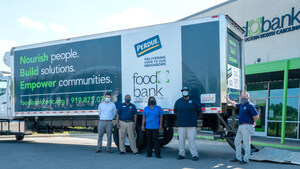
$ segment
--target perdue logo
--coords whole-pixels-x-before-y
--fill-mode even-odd
[[[140,57],[156,50],[160,49],[161,47],[161,43],[158,35],[155,36],[150,38],[146,40],[134,45],[137,56],[138,57]]]

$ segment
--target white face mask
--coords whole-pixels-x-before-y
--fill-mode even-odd
[[[110,98],[105,98],[106,103],[107,102],[110,102]]]
[[[182,94],[184,96],[188,96],[189,92],[188,94],[188,91],[183,91]]]

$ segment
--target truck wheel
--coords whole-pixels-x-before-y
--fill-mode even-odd
[[[162,146],[166,145],[173,139],[174,131],[173,127],[164,127],[163,140],[161,140],[160,145]]]
[[[141,151],[146,147],[146,139],[144,138],[144,134],[142,130],[141,129],[141,125],[138,123],[136,127],[135,135],[136,139],[136,145],[138,150]],[[114,125],[113,131],[113,135],[114,141],[118,148],[119,148],[119,135],[118,128],[115,126]],[[127,138],[125,140],[125,144],[126,150],[127,152],[131,152],[131,150],[129,142]]]
[[[18,135],[20,134],[16,135],[15,134],[16,140],[20,141],[24,139],[24,135]]]

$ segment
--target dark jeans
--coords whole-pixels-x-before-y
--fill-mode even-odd
[[[156,156],[160,156],[160,151],[159,134],[159,129],[146,129],[147,141],[147,155],[152,155],[152,142],[154,143],[154,147]]]

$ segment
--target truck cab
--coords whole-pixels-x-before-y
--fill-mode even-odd
[[[10,78],[9,76],[4,76],[5,73],[9,73],[7,72],[0,72],[0,119],[10,119],[11,117],[11,108],[10,110],[11,104],[11,94],[10,87],[9,87],[11,83]]]

